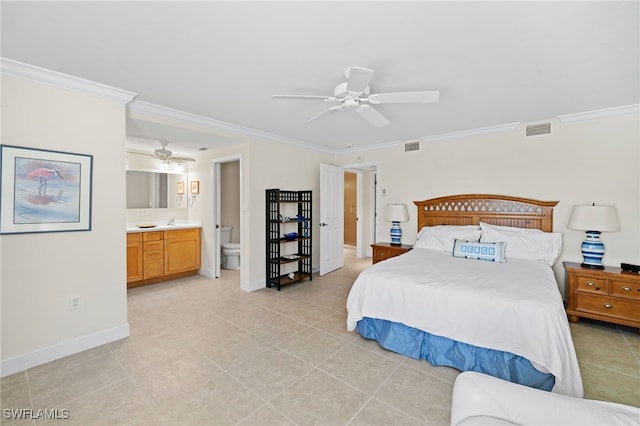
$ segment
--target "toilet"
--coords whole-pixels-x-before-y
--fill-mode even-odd
[[[221,228],[221,250],[222,254],[221,265],[222,269],[236,270],[240,268],[240,243],[231,243],[232,226],[223,226]]]

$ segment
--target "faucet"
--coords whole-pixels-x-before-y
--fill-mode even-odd
[[[173,218],[171,218],[167,224],[167,226],[173,226],[175,223],[175,219]]]

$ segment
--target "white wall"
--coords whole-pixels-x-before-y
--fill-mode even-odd
[[[367,161],[379,162],[378,187],[380,192],[385,188],[386,196],[380,196],[379,210],[389,203],[407,203],[412,221],[403,224],[403,242],[411,243],[415,241],[417,211],[412,201],[453,194],[472,193],[488,193],[518,196],[559,202],[554,211],[554,231],[564,233],[564,247],[560,260],[581,261],[580,245],[585,233],[565,228],[573,205],[591,203],[616,205],[621,221],[621,232],[603,233],[601,237],[606,245],[604,264],[618,266],[621,261],[640,264],[640,121],[637,114],[569,123],[552,122],[552,135],[524,138],[524,125],[512,133],[477,136],[433,142],[422,142],[420,151],[404,152],[404,146],[347,154],[337,157],[344,164],[354,163],[356,155]],[[382,220],[378,228],[378,241],[389,241],[388,229],[389,223]],[[563,290],[564,278],[560,261],[554,268]]]
[[[1,338],[2,376],[16,371],[128,335],[126,294],[125,185],[125,104],[119,102],[2,74],[2,144],[13,145],[93,155],[92,231],[9,235],[0,236],[1,268]],[[78,295],[81,301],[81,309],[69,311],[69,295]]]
[[[243,232],[241,240],[241,287],[246,290],[254,290],[265,286],[265,189],[278,188],[285,190],[312,190],[314,195],[313,215],[316,219],[319,214],[318,200],[319,184],[319,163],[330,160],[330,156],[320,152],[282,143],[263,140],[248,140],[246,144],[207,151],[205,155],[199,156],[194,168],[189,171],[190,179],[199,179],[201,183],[201,194],[196,205],[189,208],[189,219],[203,221],[203,238],[202,271],[207,272],[212,270],[211,260],[214,247],[213,235],[214,225],[212,221],[212,160],[237,155],[241,156],[242,181],[241,186],[242,193],[241,220]],[[318,263],[319,245],[317,219],[312,230],[314,236],[312,264]]]

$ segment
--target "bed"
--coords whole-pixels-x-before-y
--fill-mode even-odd
[[[378,263],[361,272],[351,288],[347,301],[347,328],[379,343],[382,347],[416,359],[425,359],[434,365],[446,365],[462,371],[476,371],[535,388],[578,397],[583,397],[582,380],[562,300],[551,266],[559,254],[561,246],[560,234],[552,233],[553,207],[558,203],[515,197],[481,194],[469,194],[436,198],[417,202],[418,241],[411,251]],[[424,236],[443,229],[463,236],[473,235],[472,239],[457,238],[453,241],[482,241],[478,245],[497,244],[507,256],[495,263],[452,255],[457,249],[446,249],[423,244]],[[530,236],[556,241],[555,256],[549,256],[541,250],[540,257],[519,256],[520,233],[528,245]],[[523,249],[538,248],[536,244]],[[483,243],[486,236],[492,238]]]

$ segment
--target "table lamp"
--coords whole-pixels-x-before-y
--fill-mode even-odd
[[[583,230],[587,233],[585,239],[581,245],[581,250],[583,258],[582,267],[600,269],[604,269],[602,262],[605,250],[605,246],[600,240],[600,233],[606,231],[618,231],[620,226],[615,206],[594,205],[577,205],[573,207],[568,224],[568,228],[579,230]]]
[[[409,216],[406,204],[387,204],[384,216],[384,220],[392,222],[392,226],[390,229],[391,245],[401,246],[401,242],[402,232],[400,226],[400,222],[409,221]]]

